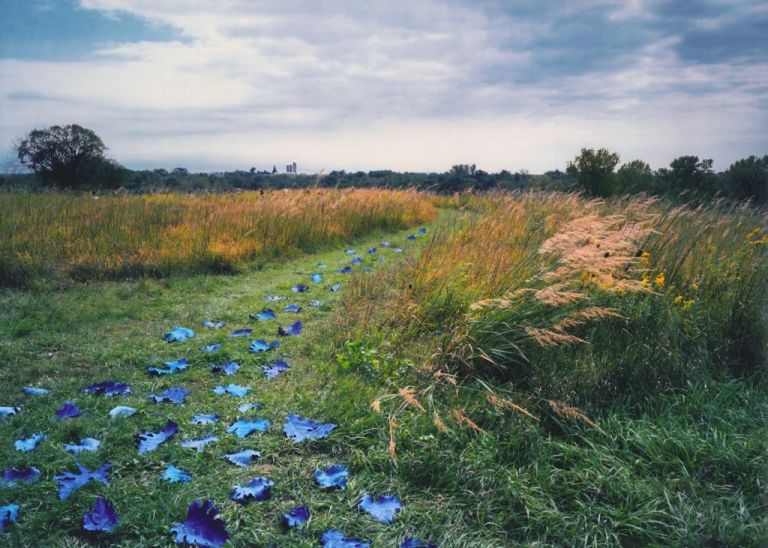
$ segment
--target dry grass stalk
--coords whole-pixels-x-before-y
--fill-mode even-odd
[[[410,405],[417,408],[423,412],[426,412],[425,408],[421,404],[416,397],[416,391],[411,387],[405,387],[400,389],[399,389],[398,393],[403,400]]]
[[[539,328],[529,327],[525,327],[526,333],[534,339],[537,343],[546,348],[551,348],[566,344],[588,344],[586,340],[570,334]]]
[[[450,433],[450,429],[447,426],[442,420],[440,416],[435,411],[433,418],[433,423],[438,429],[439,430],[444,433]]]
[[[371,402],[371,408],[377,413],[381,413],[381,400],[378,398]]]
[[[476,431],[482,433],[487,433],[473,421],[464,414],[462,410],[458,409],[453,409],[452,413],[455,419],[458,423],[467,425],[467,426]]]
[[[456,375],[447,373],[441,370],[436,370],[433,375],[437,380],[444,380],[450,384],[457,385],[457,380]]]
[[[556,324],[553,328],[558,331],[580,326],[592,321],[610,318],[626,319],[627,318],[614,309],[603,307],[595,307],[586,308],[572,313],[567,317]]]
[[[389,442],[388,451],[390,458],[394,463],[397,463],[396,440],[397,421],[396,421],[395,417],[391,417],[389,421],[389,434],[390,438]]]
[[[504,409],[514,411],[522,414],[538,422],[539,419],[523,407],[509,400],[500,398],[493,394],[489,393],[487,396],[487,400],[495,407],[499,409]]]
[[[569,406],[561,402],[549,400],[548,402],[552,410],[558,415],[572,421],[581,421],[587,424],[591,427],[603,433],[605,432],[581,410],[577,408]]]

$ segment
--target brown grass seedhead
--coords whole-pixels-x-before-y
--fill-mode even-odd
[[[571,421],[579,421],[583,422],[602,433],[605,432],[581,410],[577,408],[569,406],[561,402],[549,400],[548,402],[552,410],[559,416],[567,419]]]
[[[398,393],[403,400],[410,405],[417,408],[423,412],[426,412],[425,408],[421,404],[416,397],[416,391],[411,387],[405,387],[400,389],[399,389]]]
[[[496,395],[489,393],[486,398],[490,404],[499,409],[510,410],[520,413],[536,421],[540,420],[539,419],[523,407],[509,400],[497,397]]]
[[[473,421],[463,413],[463,410],[457,409],[453,409],[452,413],[456,421],[460,424],[464,424],[474,430],[480,433],[487,433]]]
[[[529,327],[525,327],[526,333],[536,341],[540,346],[547,348],[551,348],[571,344],[586,344],[589,342],[577,336],[548,329]]]

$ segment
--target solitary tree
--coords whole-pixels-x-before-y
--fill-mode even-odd
[[[581,154],[575,158],[573,162],[568,162],[567,173],[577,178],[578,185],[588,194],[592,196],[608,196],[614,192],[616,185],[616,177],[614,170],[620,159],[619,155],[602,148],[598,150],[590,149],[581,149]]]
[[[663,168],[658,170],[658,176],[665,185],[667,190],[677,192],[684,190],[702,192],[713,192],[717,190],[717,177],[712,168],[713,164],[713,159],[700,159],[696,156],[682,156],[671,161],[669,169]]]
[[[634,192],[651,191],[653,186],[654,178],[653,172],[649,164],[641,160],[634,160],[624,164],[618,169],[617,176],[620,192]]]

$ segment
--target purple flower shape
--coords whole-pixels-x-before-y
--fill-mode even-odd
[[[273,302],[283,300],[287,300],[287,297],[283,296],[270,295],[268,294],[265,299],[269,302]]]
[[[437,548],[437,544],[422,541],[413,537],[405,537],[399,548]]]
[[[17,451],[24,452],[28,452],[34,450],[40,443],[46,439],[46,435],[43,433],[36,433],[28,438],[22,439],[15,441],[14,446]]]
[[[131,389],[129,385],[125,383],[119,383],[112,380],[102,382],[90,385],[85,390],[86,393],[93,394],[102,394],[108,397],[111,397],[117,395],[125,396],[131,393]]]
[[[254,432],[266,432],[271,424],[271,422],[265,419],[258,419],[251,421],[239,418],[228,428],[227,432],[235,434],[239,438],[244,438]]]
[[[317,284],[322,283],[323,279],[323,278],[322,274],[318,273],[313,273],[311,276],[311,282]]]
[[[335,283],[337,284],[333,284],[330,288],[330,291],[334,292],[338,292],[340,290],[341,286],[341,284],[339,283]]]
[[[412,234],[405,238],[410,241],[416,240],[416,236]]]
[[[310,419],[305,418],[297,415],[289,414],[284,424],[283,430],[286,436],[291,439],[296,443],[306,440],[314,440],[327,437],[336,426],[334,423],[326,423],[322,424]]]
[[[370,247],[367,252],[369,254],[375,254],[377,251],[376,247]]]
[[[182,357],[175,361],[167,361],[163,364],[167,367],[164,369],[153,367],[148,367],[147,370],[150,374],[157,375],[162,375],[173,374],[177,372],[186,370],[189,365],[188,361],[186,357]]]
[[[425,227],[422,227],[418,229],[418,234],[426,234],[427,230]]]
[[[300,334],[302,330],[302,324],[299,320],[287,328],[284,328],[281,326],[278,327],[277,334],[279,336],[296,336]]]
[[[303,525],[309,520],[309,509],[305,506],[301,506],[292,509],[282,515],[283,521],[287,528],[292,528]]]
[[[339,269],[338,268],[336,272],[338,273],[345,274],[351,274],[353,271],[351,267],[352,266],[346,266],[344,267]]]
[[[164,340],[169,343],[176,342],[182,342],[186,340],[195,336],[195,332],[189,328],[178,326],[172,326],[170,332],[164,334],[163,337]]]
[[[177,468],[173,465],[169,465],[166,469],[161,477],[161,479],[170,483],[181,483],[185,484],[192,480],[192,476],[187,472]]]
[[[41,396],[46,395],[52,391],[50,389],[35,387],[28,386],[22,388],[23,393],[27,395],[34,396]]]
[[[66,472],[62,474],[54,476],[54,480],[59,484],[59,496],[60,500],[64,500],[68,498],[72,492],[82,487],[91,480],[98,481],[107,485],[108,481],[108,473],[112,466],[111,464],[106,464],[97,469],[92,472],[80,464],[75,462],[79,472]]]
[[[180,544],[185,544],[209,548],[217,548],[222,546],[227,542],[229,535],[226,529],[226,524],[221,518],[217,518],[219,510],[215,508],[212,500],[201,501],[196,499],[188,508],[186,520],[170,528],[170,533],[175,534],[175,543]]]
[[[120,523],[120,519],[112,502],[106,499],[99,497],[95,501],[90,512],[85,514],[83,520],[83,526],[85,530],[93,532],[104,532],[108,533],[113,531]]]
[[[13,487],[17,486],[17,482],[23,482],[29,484],[38,481],[41,473],[37,468],[31,467],[26,467],[24,468],[10,468],[3,471],[2,477],[0,484],[9,487]]]
[[[139,454],[141,454],[155,450],[163,443],[175,435],[178,430],[178,423],[169,420],[166,425],[162,430],[156,431],[146,431],[137,435],[137,445]]]
[[[321,486],[327,489],[332,489],[336,488],[344,490],[346,486],[346,481],[349,473],[346,467],[342,465],[332,465],[324,471],[319,469],[316,470],[315,475],[316,482]]]
[[[267,365],[261,366],[262,370],[269,379],[273,379],[282,372],[288,370],[290,367],[290,365],[282,359],[278,359],[277,361],[271,364]]]
[[[230,384],[226,385],[218,386],[213,390],[214,394],[221,395],[226,393],[238,397],[245,397],[252,388],[235,384]]]
[[[229,454],[225,454],[224,457],[232,463],[236,465],[242,467],[246,467],[253,463],[252,462],[254,457],[261,457],[261,453],[258,451],[249,449],[238,452]]]
[[[221,348],[221,344],[215,343],[216,344],[211,344],[201,347],[201,351],[208,352],[216,352],[220,350]]]
[[[189,391],[181,387],[171,387],[159,395],[152,393],[147,397],[151,398],[157,404],[165,402],[175,404],[183,404],[187,396],[189,395]]]
[[[258,339],[251,342],[249,346],[249,352],[254,353],[272,350],[280,345],[279,341],[275,341],[268,343],[262,339]]]
[[[223,364],[217,365],[212,365],[210,370],[214,373],[223,373],[228,376],[232,376],[239,370],[240,366],[235,362],[228,362]]]
[[[391,523],[394,519],[396,514],[402,510],[402,502],[395,496],[384,495],[374,500],[369,494],[365,494],[358,506],[360,509],[365,511],[377,520],[383,523]]]
[[[346,249],[345,252],[347,254],[353,255],[356,254],[356,250],[354,249]]]
[[[101,444],[101,442],[95,439],[91,438],[85,438],[80,441],[80,444],[67,444],[64,446],[64,450],[72,454],[77,455],[83,452],[96,452]]]
[[[224,327],[225,323],[222,321],[216,321],[204,320],[203,322],[203,326],[205,327],[212,328],[216,329]]]
[[[313,300],[308,303],[308,306],[317,307],[319,307],[323,305],[322,301],[318,300]]]
[[[290,313],[297,313],[301,312],[302,309],[298,304],[295,303],[287,305],[284,309],[284,311]]]
[[[182,442],[181,445],[184,448],[195,448],[199,452],[203,452],[207,444],[217,442],[219,438],[213,435],[208,435],[201,439],[197,440],[187,440]]]
[[[346,537],[343,532],[336,530],[330,530],[322,534],[321,543],[324,548],[370,548],[370,543],[368,542],[353,538]]]
[[[271,496],[270,488],[275,484],[267,478],[259,477],[253,480],[246,486],[235,486],[231,495],[230,499],[241,504],[246,504],[251,501],[263,501],[268,500]]]
[[[310,287],[300,284],[298,284],[292,287],[293,292],[301,293],[305,292],[310,291]]]
[[[18,519],[19,505],[15,504],[11,504],[9,505],[0,506],[0,533],[5,532],[11,524],[15,523]]]
[[[364,263],[363,262],[362,258],[358,257],[357,257],[352,260],[352,264],[356,265],[360,265]]]
[[[213,424],[217,422],[220,417],[216,414],[197,414],[189,421],[193,424],[200,425],[204,425]]]
[[[59,409],[55,413],[61,420],[78,417],[82,414],[80,408],[71,401],[65,401]]]
[[[18,407],[0,407],[0,418],[6,418],[14,415],[18,413],[21,409]]]
[[[125,406],[115,406],[109,413],[110,418],[113,419],[123,417],[127,417],[133,415],[136,411],[136,409],[131,407]]]
[[[253,329],[249,328],[240,328],[242,329],[237,329],[231,332],[230,335],[232,337],[238,337],[251,335],[253,333]]]
[[[276,316],[273,310],[268,308],[264,308],[261,312],[249,314],[250,318],[255,320],[262,321],[274,320]]]

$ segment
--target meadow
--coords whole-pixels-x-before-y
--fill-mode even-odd
[[[41,475],[35,483],[0,483],[0,506],[18,504],[18,518],[0,536],[8,546],[174,545],[168,529],[182,521],[194,500],[215,500],[234,546],[316,546],[330,529],[375,546],[646,545],[761,545],[768,536],[768,502],[765,495],[768,406],[765,375],[767,349],[768,225],[764,209],[724,202],[683,206],[641,197],[591,200],[572,194],[533,192],[436,196],[411,192],[317,190],[224,195],[104,197],[4,194],[2,266],[5,288],[0,295],[0,405],[20,409],[0,421],[0,470],[35,466]],[[91,470],[112,463],[109,483],[89,482],[63,501],[53,476],[74,470],[76,460]],[[337,425],[326,437],[296,444],[281,431],[292,413]],[[82,521],[98,496],[113,501],[121,520],[114,532],[86,532]],[[390,523],[381,523],[359,507],[366,494],[396,496],[403,506]],[[274,482],[271,499],[247,503],[231,499],[234,487],[263,476]],[[161,429],[171,419],[181,432],[152,452],[137,453],[137,433]],[[350,470],[345,489],[322,489],[314,473],[337,463]],[[238,418],[270,420],[268,431],[241,439],[227,430]],[[109,398],[85,393],[87,386],[110,379],[131,385],[131,394]],[[151,403],[149,397],[175,385],[191,392],[183,405]],[[153,376],[146,369],[184,356],[190,365],[176,374]],[[248,468],[234,466],[223,457],[243,448],[262,452]],[[301,505],[310,510],[307,524],[287,529],[280,516]],[[64,448],[87,437],[102,441],[98,451],[74,456]],[[170,344],[161,337],[175,325],[192,327],[196,337]],[[40,431],[48,437],[33,451],[17,452],[13,443]],[[160,479],[170,463],[191,474],[189,483],[170,483]],[[62,420],[55,413],[69,399],[82,409],[82,416]],[[272,352],[248,352],[251,338],[282,343]],[[245,398],[213,391],[229,382],[250,388]],[[118,404],[136,408],[133,416],[112,420],[106,414]],[[270,379],[263,371],[281,357],[291,368]],[[300,319],[301,334],[280,338],[275,331]],[[240,366],[230,377],[211,368],[232,361]],[[214,425],[190,423],[200,413],[220,416]],[[24,395],[26,385],[53,390],[42,397]],[[181,443],[217,437],[198,452]],[[274,309],[276,319],[256,320],[266,307]],[[229,336],[237,327],[254,330],[245,338]],[[224,321],[224,328],[203,327],[203,320]]]

